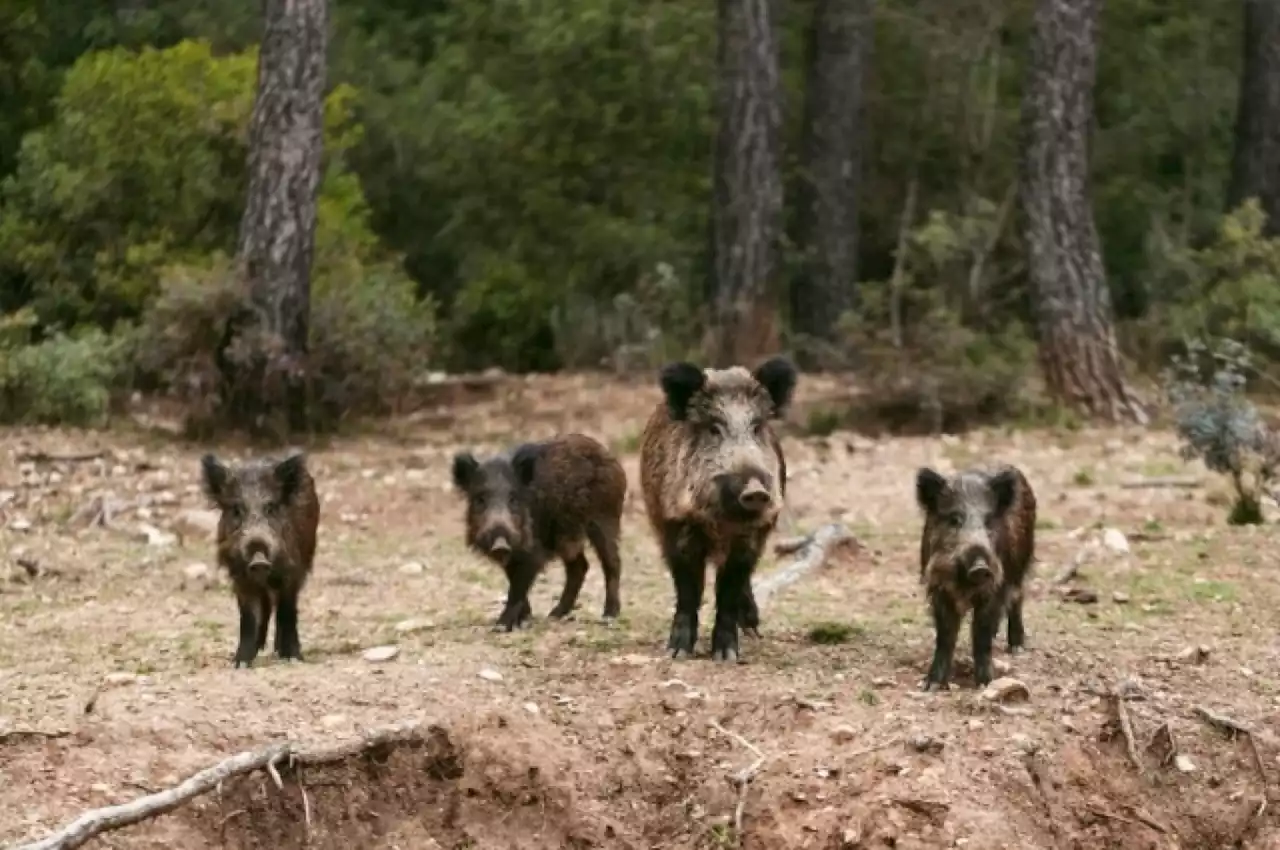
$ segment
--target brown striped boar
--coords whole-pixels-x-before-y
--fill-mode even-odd
[[[584,548],[589,542],[600,560],[605,585],[604,618],[611,621],[620,614],[620,550],[621,521],[627,485],[626,474],[617,459],[600,442],[581,434],[567,434],[541,442],[528,443],[481,462],[470,451],[455,455],[452,468],[453,485],[466,498],[465,537],[468,547],[503,568],[508,580],[508,597],[494,629],[508,631],[528,625],[532,617],[528,594],[534,580],[552,558],[559,557],[565,565],[566,579],[558,604],[548,613],[551,618],[565,618],[574,609],[589,567]]]
[[[784,415],[797,381],[797,371],[787,359],[775,356],[752,371],[740,366],[724,369],[705,369],[685,361],[664,366],[659,376],[664,399],[653,411],[644,429],[641,451],[641,482],[646,511],[674,584],[676,603],[667,647],[673,657],[693,655],[708,561],[715,566],[715,615],[711,644],[712,659],[731,661],[739,659],[739,627],[758,636],[759,616],[750,581],[768,539],[775,528],[786,491],[786,464],[782,448],[770,422]]]
[[[273,609],[276,620],[274,648],[278,658],[303,660],[298,628],[298,600],[312,570],[317,537],[319,503],[313,478],[308,471],[305,454],[297,453],[280,460],[261,459],[228,466],[210,453],[201,458],[203,490],[221,512],[217,532],[217,561],[228,573],[237,600],[239,612],[239,641],[232,665],[249,667],[264,648]]]
[[[1015,654],[1026,645],[1022,608],[1023,583],[1033,564],[1037,502],[1033,490],[1019,468],[1005,465],[991,470],[966,470],[948,478],[929,468],[919,469],[916,479],[916,500],[924,515],[920,554],[921,580],[925,586],[935,630],[935,648],[923,689],[948,688],[957,639],[964,616],[972,610],[971,632],[975,681],[981,687],[993,680],[992,647],[1003,618],[1007,616],[1009,651]]]

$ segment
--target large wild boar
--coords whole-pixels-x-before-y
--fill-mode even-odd
[[[694,653],[708,560],[715,565],[715,616],[711,646],[712,659],[733,661],[739,658],[739,627],[758,634],[759,615],[751,587],[752,574],[781,511],[786,489],[786,465],[782,449],[769,421],[784,415],[797,381],[797,371],[787,359],[775,356],[752,371],[740,366],[705,370],[687,361],[664,366],[659,378],[664,397],[646,423],[641,446],[641,481],[646,511],[674,583],[676,603],[668,644],[673,658]]]
[[[320,503],[303,453],[297,453],[280,460],[257,460],[230,467],[209,453],[202,458],[202,481],[204,490],[221,512],[217,533],[217,560],[228,572],[239,606],[239,643],[233,661],[234,667],[250,666],[265,644],[273,609],[276,619],[274,650],[279,658],[303,660],[298,628],[298,598],[313,568]]]
[[[925,516],[920,549],[921,580],[925,585],[935,629],[935,651],[922,689],[948,688],[953,658],[961,623],[967,611],[972,610],[972,645],[975,681],[982,687],[993,678],[992,647],[1003,617],[1007,614],[1009,651],[1016,654],[1026,643],[1022,612],[1022,585],[1032,566],[1037,505],[1033,490],[1021,471],[1009,465],[990,470],[966,470],[948,478],[929,468],[919,469],[916,480],[916,499]]]
[[[508,579],[508,599],[494,627],[506,631],[525,626],[533,617],[527,593],[549,559],[559,556],[565,565],[566,579],[559,602],[548,616],[561,619],[573,611],[589,567],[584,548],[589,541],[600,560],[605,586],[604,618],[611,621],[620,614],[620,533],[627,484],[625,472],[615,457],[598,441],[581,434],[567,434],[541,442],[521,444],[511,452],[480,462],[470,451],[455,455],[451,472],[455,488],[467,498],[465,541],[470,548],[502,567]]]

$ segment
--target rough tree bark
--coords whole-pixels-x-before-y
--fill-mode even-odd
[[[779,342],[775,280],[778,273],[783,196],[780,160],[781,92],[779,73],[779,49],[775,0],[718,0],[719,45],[718,133],[714,161],[712,336],[711,356],[722,364],[748,362],[776,350]]]
[[[1280,4],[1273,0],[1244,0],[1243,60],[1240,81],[1233,164],[1228,194],[1228,209],[1234,209],[1251,197],[1256,197],[1267,216],[1266,232],[1270,235],[1280,234]]]
[[[1092,121],[1100,0],[1037,0],[1023,105],[1023,150],[1021,184],[1024,236],[1028,248],[1030,275],[1036,309],[1040,360],[1049,391],[1058,400],[1093,415],[1116,420],[1147,421],[1147,415],[1125,381],[1114,330],[1111,302],[1089,195],[1089,139]]]
[[[829,343],[841,313],[855,306],[858,236],[858,196],[861,180],[863,119],[863,76],[870,58],[872,0],[816,0],[808,38],[807,75],[796,240],[806,258],[791,291],[792,327],[795,332]]]
[[[310,281],[323,147],[323,105],[326,76],[328,28],[328,0],[264,0],[265,28],[259,55],[257,91],[250,126],[249,187],[236,250],[247,282],[251,310],[239,321],[232,347],[238,349],[233,414],[251,420],[245,424],[258,427],[278,414],[283,403],[290,431],[306,429],[306,369],[310,304]]]

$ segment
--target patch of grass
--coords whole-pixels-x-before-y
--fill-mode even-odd
[[[813,408],[808,414],[805,426],[805,432],[807,436],[823,437],[828,436],[840,427],[842,416],[838,410],[826,408]]]
[[[880,703],[880,698],[877,692],[873,690],[864,688],[859,694],[859,701],[868,706],[874,706]]]
[[[1038,517],[1035,526],[1036,530],[1054,530],[1060,527],[1060,524],[1054,520],[1048,518]]]
[[[1192,581],[1187,596],[1195,602],[1233,602],[1237,600],[1237,590],[1234,583],[1223,581],[1201,579]]]
[[[1081,487],[1090,487],[1096,485],[1096,480],[1092,471],[1087,468],[1081,468],[1076,471],[1072,480],[1074,485]]]
[[[641,430],[632,430],[614,439],[611,443],[611,449],[614,454],[621,455],[632,454],[638,452],[640,447],[643,433]]]
[[[1170,460],[1165,459],[1156,461],[1149,461],[1143,464],[1140,470],[1141,474],[1145,477],[1156,478],[1176,475],[1181,471],[1182,465]]]
[[[1164,527],[1161,522],[1153,518],[1145,521],[1143,525],[1143,531],[1150,533],[1159,533],[1163,531]]]
[[[809,641],[816,644],[827,645],[833,645],[849,643],[864,634],[864,630],[860,625],[830,621],[825,621],[811,626],[807,635]]]

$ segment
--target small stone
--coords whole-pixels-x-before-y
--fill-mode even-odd
[[[534,702],[527,702],[522,705],[525,711],[532,715],[538,715],[540,712],[539,708]]]
[[[1120,604],[1127,604],[1130,600],[1130,596],[1126,593],[1122,591],[1113,591],[1112,598],[1113,602]]]
[[[1029,754],[1033,754],[1038,751],[1039,747],[1029,736],[1021,733],[1016,733],[1009,738],[1012,744],[1021,752]]]
[[[139,523],[137,527],[137,535],[150,546],[161,547],[166,547],[177,542],[177,538],[175,534],[163,531],[148,523]]]
[[[478,672],[478,676],[486,681],[495,682],[500,682],[504,680],[502,674],[495,670],[485,667]]]
[[[410,576],[422,575],[425,571],[425,567],[422,563],[415,561],[411,561],[402,565],[398,568],[398,572],[403,575]]]
[[[1004,676],[1011,672],[1012,666],[1007,660],[996,658],[998,659],[993,659],[992,664],[994,671],[1000,676]]]
[[[1174,762],[1176,769],[1183,773],[1190,773],[1195,772],[1197,768],[1192,760],[1184,754],[1179,753],[1175,757]]]
[[[194,562],[184,567],[183,572],[186,579],[195,580],[206,578],[210,573],[209,567],[205,563]]]
[[[612,658],[609,663],[614,666],[631,666],[636,667],[649,664],[653,659],[648,656],[632,653]]]
[[[910,739],[909,744],[916,752],[923,753],[930,753],[935,754],[941,752],[945,745],[945,743],[926,734],[917,734]]]
[[[1028,700],[1030,696],[1028,687],[1019,680],[1008,677],[1001,677],[991,682],[982,693],[982,698],[993,702],[1002,703],[1010,699],[1021,701]]]
[[[397,633],[407,634],[430,629],[433,625],[432,621],[420,618],[413,618],[401,621],[395,624],[394,629]]]
[[[107,674],[104,678],[104,683],[111,686],[131,684],[138,680],[137,674],[129,672],[114,672]]]
[[[345,715],[341,714],[332,714],[323,716],[320,720],[320,724],[326,728],[334,728],[345,725],[349,722],[349,718]]]
[[[846,724],[841,724],[833,729],[831,733],[831,738],[837,743],[847,743],[853,740],[857,737],[857,731],[853,726]]]
[[[1098,600],[1098,594],[1089,588],[1077,587],[1069,590],[1063,594],[1063,599],[1067,601],[1075,602],[1079,604],[1095,604]]]
[[[27,532],[31,530],[32,526],[30,521],[23,517],[15,517],[9,524],[10,529],[17,532]]]
[[[1108,528],[1103,532],[1102,541],[1104,546],[1108,549],[1115,553],[1122,554],[1130,552],[1130,547],[1127,539],[1124,534],[1117,529],[1113,528]]]
[[[368,649],[362,654],[365,661],[373,663],[379,663],[389,661],[397,657],[400,651],[399,647],[394,645],[385,645]]]

